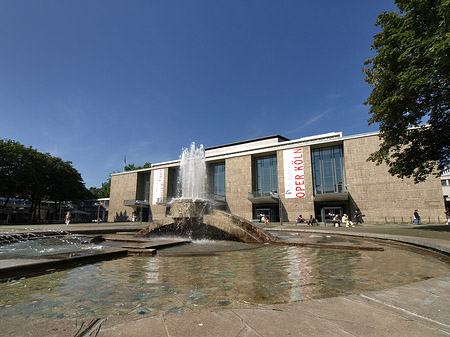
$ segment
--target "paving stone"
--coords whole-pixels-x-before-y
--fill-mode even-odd
[[[293,336],[354,336],[341,328],[331,320],[323,319],[309,312],[299,305],[295,310],[287,308],[285,310],[278,308],[272,309],[268,308],[264,309],[239,309],[233,310],[243,321],[261,336],[268,337]]]
[[[91,320],[90,318],[82,320],[76,319],[36,319],[32,320],[24,319],[0,319],[0,335],[4,337],[15,336],[28,337],[26,336],[35,337],[41,336],[50,337],[64,337],[68,336],[72,337],[76,335],[83,327],[87,327]]]
[[[167,327],[168,336],[173,337],[200,336],[217,337],[227,337],[231,336],[252,337],[261,336],[254,331],[248,326],[231,310],[224,310],[222,311],[210,311],[194,313],[190,313],[170,315],[165,315],[164,319]]]
[[[168,337],[163,318],[160,314],[156,316],[152,316],[140,318],[125,316],[115,316],[109,317],[106,321],[102,323],[100,330],[96,336],[101,337],[126,337],[130,336],[137,337],[149,337],[147,336],[156,337]]]

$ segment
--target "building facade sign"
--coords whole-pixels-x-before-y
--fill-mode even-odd
[[[164,198],[164,169],[157,169],[159,170],[155,170],[152,172],[154,179],[153,183],[152,200],[152,204],[155,205],[159,202],[162,202]]]
[[[305,190],[304,165],[303,148],[293,148],[295,149],[283,150],[284,173],[285,193],[285,198],[304,198],[306,195]]]

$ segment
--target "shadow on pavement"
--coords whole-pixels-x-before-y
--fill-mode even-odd
[[[409,228],[411,229],[418,230],[416,229],[433,231],[442,232],[450,232],[450,226],[446,225],[418,225]]]

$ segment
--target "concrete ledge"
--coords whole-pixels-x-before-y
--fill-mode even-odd
[[[403,243],[409,244],[433,250],[450,255],[450,241],[437,239],[425,238],[410,236],[405,236],[386,234],[362,233],[324,230],[316,229],[282,229],[272,228],[270,229],[266,229],[267,231],[282,232],[293,232],[316,233],[335,235],[349,236],[393,241]]]
[[[129,250],[123,249],[106,248],[104,251],[91,253],[66,253],[46,256],[41,259],[15,259],[6,265],[4,266],[0,266],[0,281],[5,281],[12,278],[17,278],[25,276],[37,275],[47,273],[51,270],[70,268],[77,265],[86,264],[111,259],[127,256]]]

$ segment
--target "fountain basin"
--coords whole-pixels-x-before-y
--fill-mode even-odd
[[[176,219],[189,218],[187,219],[199,218],[203,218],[204,214],[208,212],[209,207],[209,203],[205,200],[201,199],[194,200],[188,199],[176,199],[172,201],[172,217]]]

